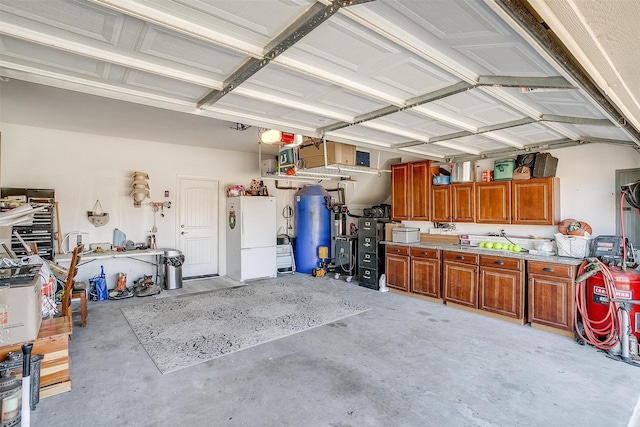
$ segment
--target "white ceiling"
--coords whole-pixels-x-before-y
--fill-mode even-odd
[[[347,6],[348,1],[276,0],[183,0],[169,1],[147,0],[0,0],[0,74],[11,80],[0,84],[3,122],[33,121],[29,124],[138,138],[256,152],[258,126],[262,126],[439,160],[503,156],[527,149],[536,150],[600,141],[639,147],[638,73],[630,73],[634,61],[615,49],[624,27],[612,29],[588,18],[602,11],[589,1],[539,0],[533,5],[581,62],[597,84],[608,83],[604,90],[634,129],[624,122],[619,114],[597,99],[581,80],[537,42],[529,29],[509,18],[520,3],[509,0],[492,1],[380,0]],[[637,12],[639,4],[631,0],[609,2],[624,17]],[[605,60],[598,59],[588,48],[574,49],[572,45],[592,44]],[[228,129],[238,123],[254,126],[244,133]],[[626,44],[637,43],[638,31],[628,18],[625,23],[636,33]],[[559,25],[578,16],[582,25]],[[613,69],[617,81],[609,79]]]

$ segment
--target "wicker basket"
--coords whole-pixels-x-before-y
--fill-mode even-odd
[[[561,256],[577,258],[586,258],[590,256],[591,248],[591,238],[580,236],[570,236],[560,233],[556,233],[555,237],[558,255]]]

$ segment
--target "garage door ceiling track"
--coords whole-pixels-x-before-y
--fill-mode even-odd
[[[639,147],[640,135],[546,36],[543,28],[518,1],[375,1],[360,0],[344,1],[280,0],[242,1],[180,0],[0,1],[0,74],[6,77],[255,126],[273,128],[360,146],[446,162],[482,158],[496,158],[520,153],[597,142]]]

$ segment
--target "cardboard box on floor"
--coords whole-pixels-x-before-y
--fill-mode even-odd
[[[42,318],[41,312],[42,304],[42,280],[40,275],[37,275],[29,284],[8,286],[0,292],[0,328],[1,345],[8,345],[21,342],[31,341],[37,338],[41,324]]]
[[[355,164],[356,150],[356,146],[327,141],[327,165],[338,164],[353,166]],[[322,142],[318,145],[310,144],[304,144],[300,146],[299,153],[299,159],[304,161],[305,168],[321,167],[325,166],[324,148]]]

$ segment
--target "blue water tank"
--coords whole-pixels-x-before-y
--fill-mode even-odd
[[[307,185],[298,191],[295,196],[295,223],[296,227],[295,256],[296,270],[300,272],[310,274],[313,268],[319,267],[318,249],[321,245],[330,248],[331,238],[331,211],[326,206],[326,197],[330,197],[328,193],[321,185]]]

